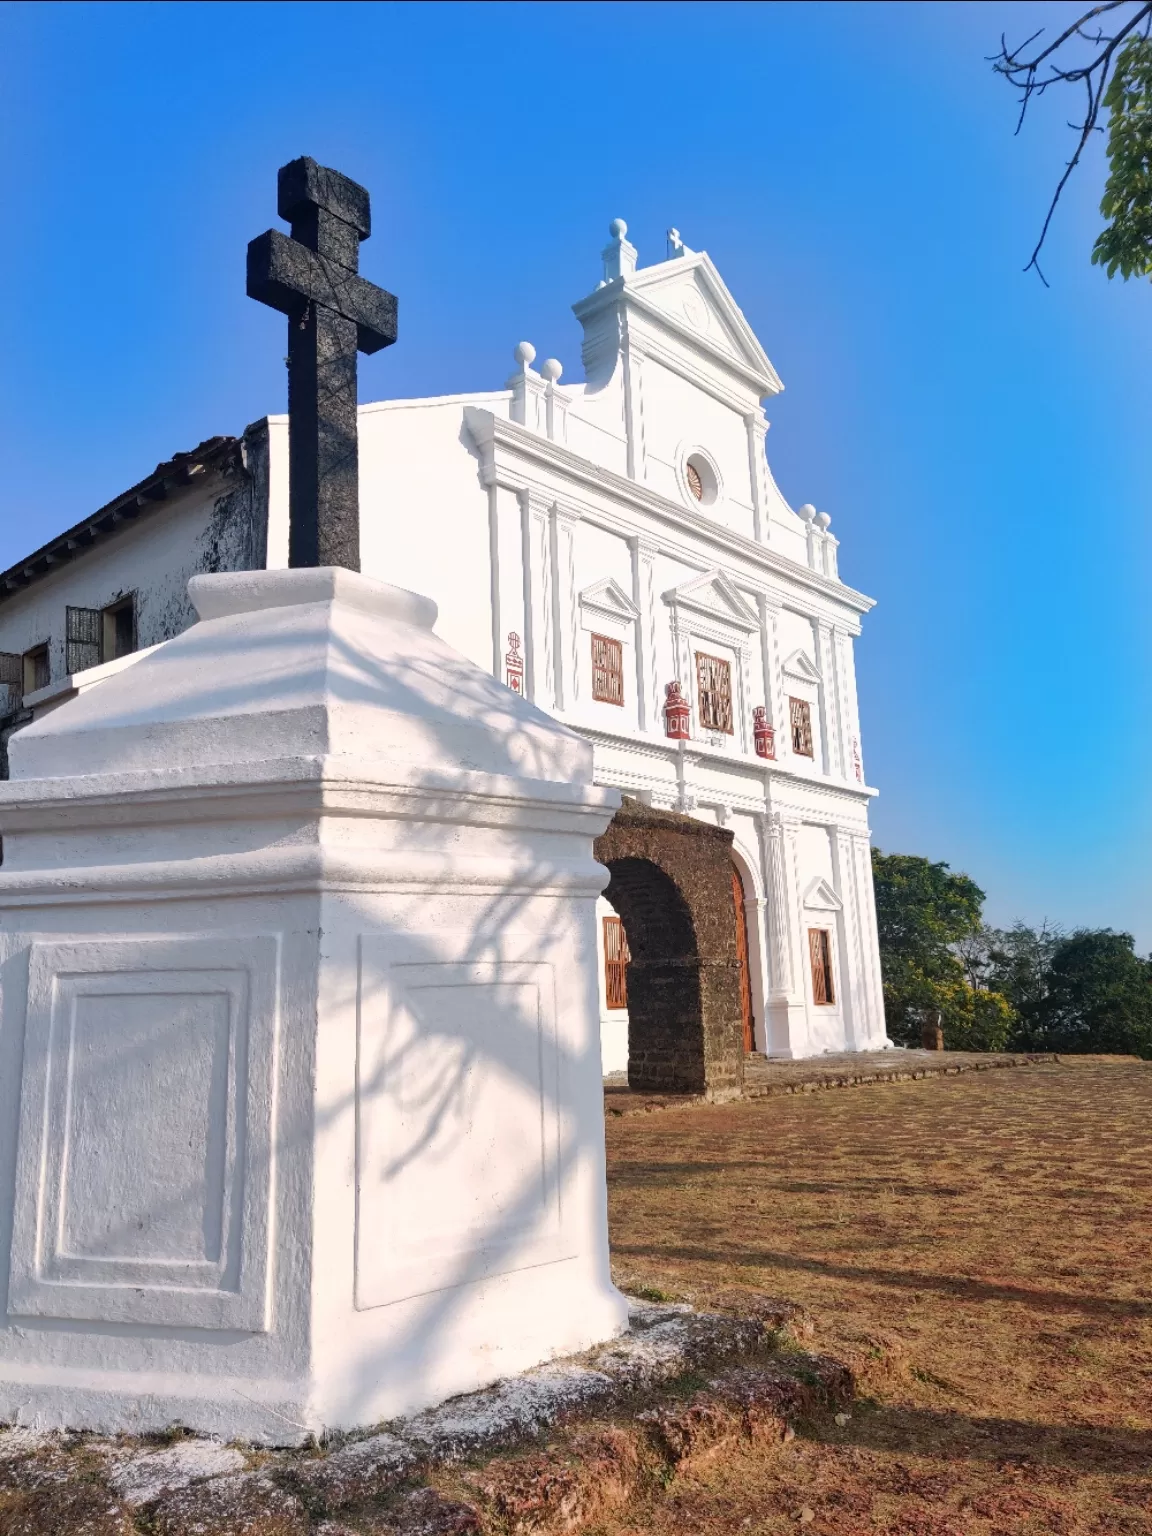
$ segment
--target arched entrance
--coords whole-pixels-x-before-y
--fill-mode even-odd
[[[676,813],[655,810],[628,799],[596,844],[596,857],[609,868],[611,880],[604,894],[622,921],[630,954],[626,976],[628,1017],[630,1086],[639,1090],[705,1093],[716,1098],[740,1093],[744,1055],[740,965],[734,912],[730,831]]]

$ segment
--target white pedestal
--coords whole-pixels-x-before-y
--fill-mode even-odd
[[[402,1414],[623,1331],[627,1314],[608,1272],[594,909],[606,875],[591,853],[619,798],[591,784],[591,748],[437,640],[431,602],[344,570],[302,570],[196,577],[190,587],[201,623],[18,734],[10,744],[13,780],[0,788],[0,1274],[10,1275],[0,1342],[0,1416],[109,1431],[157,1429],[175,1420],[202,1431],[280,1442]]]

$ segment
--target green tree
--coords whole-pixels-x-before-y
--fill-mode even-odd
[[[1132,935],[1104,929],[1075,931],[1055,943],[1041,992],[1020,1000],[1012,1044],[1018,1048],[1051,1050],[1069,1053],[1132,1053],[1152,1060],[1152,960],[1136,955]]]
[[[889,1033],[899,1044],[920,1045],[922,1027],[938,1012],[942,1020],[946,1046],[953,1049],[1002,1050],[1015,1020],[1011,1009],[1001,994],[972,985],[956,947],[980,932],[984,893],[967,875],[953,873],[947,864],[909,855],[885,854],[876,848],[872,855],[886,1015]]]
[[[1070,85],[1083,94],[1083,119],[1069,124],[1078,134],[1075,149],[1055,189],[1027,269],[1033,267],[1044,282],[1038,259],[1061,194],[1094,133],[1102,131],[1100,117],[1107,114],[1109,125],[1107,151],[1109,174],[1100,210],[1109,222],[1095,243],[1091,260],[1105,267],[1109,277],[1152,276],[1152,0],[1106,0],[1082,14],[1050,43],[1032,49],[1045,30],[1041,29],[1011,51],[1002,37],[1000,53],[991,60],[994,69],[1019,90],[1018,133],[1032,100],[1056,86]]]

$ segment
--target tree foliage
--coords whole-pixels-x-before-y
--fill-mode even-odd
[[[1110,279],[1118,270],[1124,278],[1152,275],[1152,41],[1147,36],[1133,39],[1118,56],[1116,68],[1103,100],[1110,111],[1108,154],[1110,170],[1100,210],[1110,222],[1098,238],[1092,253],[1092,261],[1105,267]]]
[[[1152,276],[1152,0],[1106,0],[1082,14],[1051,42],[1030,51],[1046,29],[1042,28],[1012,50],[1002,37],[1000,53],[992,58],[993,68],[1019,91],[1018,133],[1033,97],[1041,97],[1054,86],[1068,85],[1083,89],[1083,117],[1070,125],[1078,135],[1075,148],[1053,193],[1039,237],[1028,264],[1046,282],[1038,260],[1060,197],[1094,132],[1103,132],[1099,119],[1105,112],[1109,117],[1108,155],[1109,173],[1101,211],[1110,222],[1096,241],[1091,260],[1105,267],[1108,276]],[[1107,16],[1109,31],[1101,22]]]
[[[876,849],[872,856],[887,1024],[890,1036],[900,1044],[919,1046],[924,1025],[939,1015],[949,1049],[995,1050],[1004,1048],[1013,1023],[1013,1013],[1005,999],[993,991],[972,986],[957,948],[980,932],[984,893],[967,875],[953,873],[947,864],[909,855],[885,854]]]

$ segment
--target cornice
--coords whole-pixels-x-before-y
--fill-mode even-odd
[[[775,551],[682,506],[619,473],[585,459],[566,447],[489,411],[466,406],[465,415],[468,430],[486,462],[482,463],[482,476],[487,484],[499,483],[514,491],[525,487],[526,481],[495,462],[495,449],[501,448],[602,494],[613,497],[683,533],[690,534],[741,559],[764,572],[862,615],[875,607],[875,600],[843,584],[790,560]]]
[[[855,804],[863,805],[878,795],[877,789],[845,780],[817,777],[790,769],[786,763],[763,759],[750,755],[736,757],[722,748],[715,748],[706,742],[693,740],[682,744],[664,737],[632,735],[625,731],[596,726],[565,712],[551,711],[554,717],[596,745],[621,749],[637,757],[675,762],[682,756],[693,766],[705,766],[711,769],[726,769],[732,773],[766,782],[778,781],[803,787],[819,795],[846,799]]]

